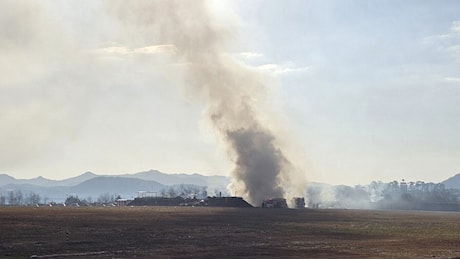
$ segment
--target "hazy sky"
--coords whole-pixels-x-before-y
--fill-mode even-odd
[[[265,116],[277,119],[296,146],[307,180],[336,184],[366,184],[373,180],[420,180],[438,182],[460,172],[460,1],[311,1],[213,1],[208,5],[218,24],[236,35],[222,52],[244,65],[264,74],[273,83],[266,101],[274,107]],[[159,42],[148,28],[127,26],[121,23],[104,1],[6,1],[0,1],[0,172],[20,178],[44,177],[58,179],[72,177],[87,171],[103,174],[130,173],[153,169],[171,173],[177,172],[226,175],[232,170],[232,165],[203,114],[206,107],[191,95],[183,74],[184,66],[174,58],[177,50],[173,42]]]

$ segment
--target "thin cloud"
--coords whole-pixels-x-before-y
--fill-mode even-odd
[[[126,47],[120,46],[111,46],[113,47],[109,47],[96,50],[96,53],[100,53],[117,54],[124,55],[132,53],[132,51]]]
[[[256,68],[261,71],[266,72],[277,75],[281,75],[295,73],[301,73],[306,71],[309,70],[309,67],[295,67],[286,65],[272,64],[265,64],[263,65],[257,66]]]
[[[174,54],[174,56],[177,52],[178,51],[175,45],[169,44],[167,45],[156,45],[139,48],[133,50],[133,53],[144,54],[154,54],[163,53]]]
[[[237,53],[228,55],[232,58],[239,64],[248,68],[257,70],[263,73],[267,73],[279,76],[282,75],[296,73],[301,73],[306,71],[311,68],[307,66],[303,67],[299,67],[295,66],[293,62],[289,61],[282,64],[271,63],[267,63],[267,57],[263,53],[253,52],[241,52]]]
[[[458,37],[459,35],[460,37],[460,21],[454,21],[452,24],[451,28],[451,32],[456,33]]]
[[[460,83],[460,77],[444,77],[444,80],[448,82],[459,83]]]
[[[97,49],[92,52],[98,54],[125,55],[131,55],[135,54],[146,55],[167,54],[174,55],[177,53],[177,49],[175,45],[169,44],[163,45],[157,45],[147,46],[139,48],[130,48],[123,46],[113,46]]]
[[[429,46],[434,47],[443,52],[447,52],[449,54],[460,58],[460,21],[453,21],[448,31],[448,32],[440,34],[428,36],[423,39],[423,43]]]
[[[460,21],[454,21],[451,26],[450,30],[449,35],[451,42],[450,46],[447,49],[447,51],[455,55],[455,56],[460,58]]]
[[[251,60],[260,58],[264,56],[262,53],[254,52],[241,52],[237,54],[237,56],[245,60]]]

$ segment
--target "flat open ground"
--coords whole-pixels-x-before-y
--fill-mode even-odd
[[[5,208],[0,208],[0,257],[7,258],[114,258],[328,258],[460,258],[460,213],[403,211],[320,210],[267,209],[255,208],[242,209],[234,208],[145,207],[97,208]]]

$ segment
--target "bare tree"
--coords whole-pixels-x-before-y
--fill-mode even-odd
[[[94,203],[93,202],[93,200],[91,196],[90,196],[86,198],[86,201],[90,204]]]
[[[6,205],[6,196],[2,194],[0,196],[0,205]]]
[[[49,199],[47,196],[45,196],[42,198],[43,204],[47,204],[47,203]]]
[[[172,198],[177,196],[177,194],[174,188],[173,187],[169,187],[168,192],[167,190],[167,195]]]
[[[41,199],[40,195],[34,192],[30,192],[24,199],[24,203],[27,205],[35,205],[40,203],[40,199]]]
[[[102,194],[98,197],[97,202],[100,203],[104,204],[113,203],[115,201],[115,197],[117,196],[114,195],[109,193],[106,193]]]
[[[7,195],[7,200],[9,205],[22,205],[23,203],[23,195],[21,191],[19,190],[15,190],[17,191],[9,191]]]

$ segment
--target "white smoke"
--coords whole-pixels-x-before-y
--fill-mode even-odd
[[[177,49],[178,62],[185,64],[187,93],[196,99],[205,102],[207,109],[207,116],[223,142],[234,164],[231,187],[233,193],[246,199],[251,203],[258,206],[265,199],[272,197],[281,197],[289,195],[305,195],[297,192],[305,189],[305,180],[286,155],[273,128],[277,124],[276,120],[267,121],[266,115],[261,115],[265,111],[260,101],[266,99],[269,84],[262,74],[237,62],[225,54],[226,48],[237,36],[231,26],[222,24],[212,14],[205,1],[143,1],[129,2],[121,1],[115,4],[111,1],[109,8],[124,24],[128,30],[140,30],[149,35],[142,41],[143,45],[153,44],[149,40],[155,40],[155,44],[173,44]]]
[[[84,121],[95,112],[90,107],[104,102],[107,93],[119,92],[121,97],[126,90],[121,88],[136,80],[144,82],[153,79],[144,73],[151,66],[161,67],[163,63],[166,68],[156,69],[156,73],[177,80],[182,74],[187,97],[202,104],[206,110],[204,114],[233,163],[231,188],[234,195],[242,196],[254,205],[259,206],[262,200],[270,197],[303,196],[305,182],[288,149],[286,134],[281,134],[282,125],[271,107],[270,97],[271,79],[259,68],[250,67],[232,57],[230,47],[238,38],[234,24],[216,18],[206,1],[126,1],[88,2],[89,7],[77,4],[43,2],[7,1],[2,2],[0,13],[0,55],[0,67],[4,73],[0,79],[0,99],[2,103],[2,123],[0,142],[5,149],[0,152],[2,165],[15,164],[29,164],[25,159],[44,156],[46,151],[53,151],[59,144],[56,140],[64,142],[83,129]],[[123,73],[132,69],[139,73]],[[86,14],[76,19],[78,12]],[[156,62],[150,62],[154,54]]]

